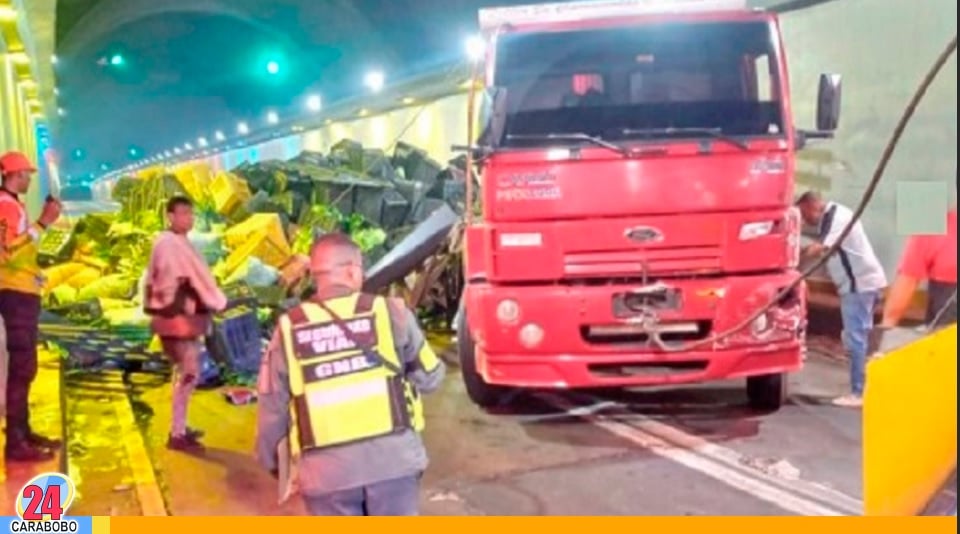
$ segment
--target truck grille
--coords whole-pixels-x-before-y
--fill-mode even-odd
[[[660,274],[701,274],[719,272],[722,265],[720,247],[690,247],[653,250],[636,250],[601,252],[574,252],[564,254],[564,273],[566,277],[577,278],[585,278],[603,276],[643,275],[654,276]]]

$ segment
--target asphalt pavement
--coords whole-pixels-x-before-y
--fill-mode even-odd
[[[457,368],[452,366],[441,390],[427,398],[426,442],[431,460],[422,489],[422,513],[426,515],[859,515],[861,508],[860,411],[834,407],[828,401],[845,390],[848,375],[843,363],[814,355],[791,381],[791,401],[775,414],[756,414],[746,408],[742,381],[666,390],[551,392],[519,395],[505,408],[493,413],[478,409],[466,398]],[[256,405],[232,406],[218,390],[199,391],[191,407],[190,424],[205,429],[208,451],[200,457],[169,451],[164,448],[170,415],[170,389],[163,377],[135,373],[125,388],[96,386],[97,395],[79,394],[99,382],[118,384],[119,375],[79,378],[69,385],[71,442],[86,442],[84,435],[97,432],[99,445],[70,456],[71,468],[83,482],[74,513],[126,515],[297,515],[305,512],[299,501],[276,505],[276,484],[252,459]]]

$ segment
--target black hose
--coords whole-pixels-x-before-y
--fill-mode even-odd
[[[836,240],[816,262],[805,270],[792,282],[767,303],[741,322],[729,329],[701,340],[679,344],[661,344],[661,348],[668,352],[685,352],[729,337],[748,327],[755,320],[786,297],[804,281],[826,263],[830,256],[839,250],[843,242],[861,217],[869,203],[885,172],[888,163],[905,129],[922,99],[948,59],[955,53],[957,46],[957,38],[956,33],[937,58],[919,85],[901,116],[883,152],[876,168],[851,219]]]

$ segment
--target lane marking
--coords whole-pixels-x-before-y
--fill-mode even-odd
[[[731,459],[742,458],[734,451],[724,452],[701,439],[660,423],[649,421],[641,421],[642,427],[627,424],[600,414],[581,416],[590,423],[660,456],[708,476],[787,511],[806,516],[840,516],[852,514],[861,515],[861,511],[838,509],[792,491],[794,484],[788,484],[790,489],[784,488],[781,480],[741,465],[737,459],[735,465],[730,465]],[[548,393],[539,395],[557,408],[572,414],[578,407],[557,395]]]
[[[147,452],[147,447],[142,434],[138,427],[129,399],[126,389],[112,402],[120,425],[119,434],[120,438],[123,442],[128,458],[136,492],[143,516],[168,516],[164,499],[154,472],[153,464]]]
[[[576,417],[582,418],[607,409],[617,407],[617,403],[610,401],[601,401],[589,406],[584,406],[578,407],[559,413],[555,413],[516,417],[515,420],[522,424],[538,423],[567,418]]]
[[[637,413],[636,418],[640,420],[641,429],[649,432],[667,441],[700,453],[710,458],[758,477],[770,483],[829,505],[852,515],[863,515],[863,501],[824,484],[800,479],[792,480],[782,478],[750,467],[750,458],[732,449],[719,445],[699,436],[691,434],[674,426]]]

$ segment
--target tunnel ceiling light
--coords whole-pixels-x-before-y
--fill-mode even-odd
[[[249,127],[247,123],[245,122],[239,122],[237,126],[237,130],[240,135],[245,135],[249,133]]]
[[[480,36],[475,35],[468,37],[465,41],[465,52],[470,61],[475,62],[479,62],[484,58],[486,50],[486,43]]]
[[[52,56],[51,54],[50,60],[53,65],[57,65],[59,63],[59,59],[57,55],[53,54]]]
[[[59,116],[64,117],[62,116],[66,116],[67,113],[65,109],[61,107],[62,108],[58,108],[57,112]]]
[[[193,150],[193,146],[190,142],[184,144],[184,149],[188,151],[189,151]]]
[[[19,51],[17,52],[12,52],[8,53],[8,59],[13,63],[19,65],[25,65],[29,64],[30,60],[29,56],[24,51]]]
[[[208,142],[206,138],[204,137],[199,137],[197,141],[198,145],[202,148],[208,146]]]
[[[314,95],[307,96],[306,105],[307,109],[312,112],[319,112],[322,108],[322,99],[320,95]]]
[[[385,84],[385,76],[382,71],[375,70],[367,73],[364,78],[364,85],[373,92],[378,92],[382,90]]]
[[[179,155],[183,152],[181,150],[179,147],[175,147],[173,150],[174,154]]]
[[[279,117],[276,111],[269,111],[267,114],[267,122],[270,124],[277,124],[279,121]]]
[[[214,135],[216,141],[220,142],[225,141],[226,137],[223,131],[217,130]]]

